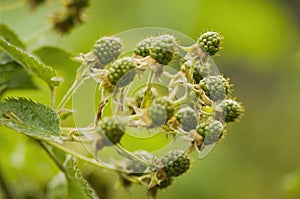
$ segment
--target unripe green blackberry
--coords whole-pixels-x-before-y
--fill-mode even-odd
[[[208,96],[212,101],[216,101],[223,100],[227,95],[230,91],[230,85],[229,83],[223,76],[219,75],[217,76],[209,76],[205,78],[202,79],[199,83],[200,86],[204,91],[207,97]]]
[[[166,172],[168,177],[169,176],[176,177],[181,175],[187,171],[190,167],[190,157],[183,153],[185,152],[182,151],[174,150],[169,153],[162,158],[163,168]]]
[[[160,182],[160,184],[156,185],[159,189],[164,189],[170,186],[171,184],[172,186],[173,178],[169,177],[167,177],[167,178]]]
[[[223,124],[219,121],[215,120],[213,120],[208,123],[202,123],[197,127],[197,131],[202,137],[203,135],[204,140],[204,144],[207,145],[215,143],[221,138],[223,134],[224,128]]]
[[[134,78],[135,77],[136,71],[135,69],[137,65],[133,58],[129,57],[126,57],[119,59],[114,62],[109,66],[108,67],[108,78],[110,82],[114,85],[118,85],[120,87],[128,85]]]
[[[229,99],[227,100],[222,101],[220,105],[223,109],[225,116],[225,122],[233,122],[237,119],[238,119],[241,114],[242,114],[243,110],[242,106],[237,102],[235,100]]]
[[[206,32],[199,37],[198,41],[197,41],[202,48],[203,49],[210,55],[214,55],[219,51],[221,42],[222,40],[221,36],[216,32]]]
[[[165,34],[154,38],[153,39],[150,49],[150,56],[158,62],[158,63],[166,65],[173,59],[173,56],[175,53],[177,46],[174,36]]]
[[[154,38],[150,37],[145,39],[144,39],[137,43],[136,48],[134,51],[136,55],[138,55],[144,57],[148,56],[150,54],[149,50],[150,50],[151,43],[153,39]]]
[[[126,168],[130,173],[130,175],[139,176],[141,176],[147,168],[147,166],[142,164],[142,163],[132,160],[131,159],[128,163],[127,167]]]
[[[168,99],[169,98],[163,97],[158,97],[160,98],[156,98],[152,103],[149,108],[149,115],[152,121],[153,125],[162,125],[173,116],[174,112],[174,107],[173,109],[172,105]]]
[[[190,108],[183,108],[185,109],[181,109],[176,115],[177,120],[179,121],[181,125],[183,130],[188,131],[193,130],[191,129],[196,129],[196,128],[198,121],[197,116],[195,112],[195,111]]]
[[[113,144],[117,144],[121,139],[124,134],[124,132],[122,129],[123,127],[124,126],[116,122],[114,118],[110,117],[106,117],[97,125],[99,125],[100,131],[103,135],[105,135],[108,140]]]
[[[121,39],[116,37],[101,37],[94,45],[94,53],[95,53],[102,64],[106,65],[118,58],[118,57],[121,53],[123,49],[123,46],[121,42]]]

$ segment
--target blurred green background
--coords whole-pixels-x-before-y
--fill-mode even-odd
[[[61,9],[61,4],[56,0],[51,0],[35,10],[31,10],[20,1],[8,0],[0,0],[0,22],[4,22],[19,34],[32,51],[43,45],[57,46],[68,51],[73,55],[90,50],[95,40],[104,35],[111,35],[133,28],[155,26],[174,29],[196,39],[201,32],[208,30],[220,31],[225,38],[224,48],[214,60],[221,72],[230,77],[234,87],[234,95],[244,104],[246,112],[240,123],[228,124],[228,137],[215,146],[214,150],[204,159],[193,158],[193,167],[188,173],[176,180],[173,186],[159,193],[160,199],[200,198],[209,199],[254,199],[271,199],[300,198],[299,190],[293,189],[293,183],[285,176],[300,169],[300,129],[298,112],[300,114],[300,25],[300,2],[296,0],[254,0],[250,1],[234,0],[187,0],[183,1],[177,0],[93,0],[91,6],[87,11],[87,21],[64,37],[51,32],[44,31],[49,24],[50,15],[55,11]],[[25,137],[10,130],[0,127],[1,134],[0,143],[0,169],[3,176],[9,183],[16,196],[20,198],[41,198],[47,183],[58,170],[42,149]],[[113,185],[117,177],[110,172],[96,171],[102,180],[98,188],[102,190],[104,198],[122,199],[131,198],[146,198],[144,187],[134,185],[130,193]],[[51,60],[58,65],[53,65],[65,79],[65,83],[59,90],[59,96],[66,90],[73,80],[77,64],[64,65],[58,60]],[[49,93],[36,90],[24,91],[14,90],[6,93],[6,96],[26,96],[49,103],[46,97]],[[39,89],[45,89],[45,85],[39,83]]]

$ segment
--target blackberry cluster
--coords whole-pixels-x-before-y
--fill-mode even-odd
[[[216,120],[213,120],[208,123],[202,123],[197,127],[197,131],[204,139],[204,144],[207,145],[213,144],[217,142],[222,136],[223,135],[224,127],[222,123],[220,121]]]
[[[122,87],[127,85],[134,79],[136,72],[136,70],[135,69],[137,65],[133,58],[129,57],[126,57],[119,59],[114,62],[110,65],[108,67],[108,78],[112,85],[118,85],[118,87]]]
[[[120,39],[116,37],[101,37],[94,45],[94,52],[97,56],[100,61],[103,65],[106,65],[118,58],[121,53],[123,49],[123,46]]]
[[[217,101],[225,99],[226,97],[230,92],[230,85],[229,83],[223,76],[219,75],[217,76],[210,76],[202,79],[199,83],[200,87],[204,90],[205,94],[213,101]]]
[[[183,130],[188,131],[193,130],[191,129],[196,129],[198,122],[197,116],[194,110],[190,108],[183,108],[185,109],[181,109],[176,115],[176,117],[180,124]]]
[[[167,176],[176,177],[180,176],[181,175],[187,171],[190,167],[190,157],[186,155],[185,155],[183,151],[174,150],[169,153],[162,158],[162,162],[164,166],[163,169],[166,171],[167,175]]]
[[[199,37],[197,42],[198,42],[201,47],[210,55],[214,55],[219,51],[221,42],[222,40],[221,36],[216,32],[206,32]]]
[[[155,99],[149,108],[149,115],[152,121],[152,125],[157,126],[165,124],[167,120],[168,120],[172,117],[174,113],[174,109],[170,101],[165,97],[161,97]]]
[[[243,111],[243,107],[237,102],[235,100],[229,99],[227,100],[222,101],[220,105],[223,109],[225,117],[225,122],[233,122],[237,120],[239,118]]]
[[[97,125],[99,126],[99,130],[102,134],[106,136],[106,137],[110,143],[108,144],[115,144],[119,143],[121,139],[124,134],[123,128],[125,127],[119,123],[117,123],[115,119],[112,117],[106,117]]]
[[[194,45],[186,47],[178,45],[174,36],[166,34],[155,37],[150,37],[137,42],[134,52],[130,52],[125,55],[121,54],[123,47],[121,39],[114,37],[104,37],[98,40],[93,49],[92,56],[97,55],[97,59],[90,62],[97,61],[106,66],[100,68],[94,67],[89,72],[95,72],[94,77],[99,84],[102,100],[100,104],[98,113],[103,119],[98,123],[99,131],[112,144],[106,146],[115,145],[120,142],[126,130],[130,133],[136,129],[146,130],[151,133],[159,130],[160,135],[165,134],[167,138],[173,137],[191,145],[184,151],[172,150],[161,158],[157,158],[151,152],[130,153],[120,143],[116,146],[118,153],[126,158],[126,161],[116,165],[125,170],[119,172],[125,182],[139,183],[145,185],[154,193],[158,190],[170,186],[175,178],[187,172],[191,165],[190,156],[193,151],[205,154],[206,145],[212,145],[219,141],[225,131],[225,123],[237,121],[242,114],[243,108],[239,103],[231,99],[231,85],[227,79],[218,74],[209,56],[215,54],[220,48],[221,38],[217,33],[209,32],[202,35]],[[107,105],[114,103],[112,113],[126,121],[126,127],[117,123],[112,117],[106,117],[103,110]],[[173,59],[177,53],[183,53],[183,59]],[[103,105],[104,99],[109,102]],[[138,88],[140,92],[133,92]],[[178,66],[176,71],[174,65]],[[207,53],[202,51],[207,49]],[[159,126],[163,128],[154,128]],[[124,138],[124,146],[126,142]]]

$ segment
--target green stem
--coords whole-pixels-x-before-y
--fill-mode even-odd
[[[107,167],[106,167],[98,162],[96,159],[90,158],[87,157],[80,154],[65,147],[63,145],[48,141],[47,142],[47,143],[58,149],[75,157],[79,159],[80,160],[95,166],[102,168],[114,170],[113,168]]]
[[[191,99],[189,99],[190,95],[190,90],[188,89],[186,89],[186,91],[183,97],[182,97],[176,101],[175,101],[173,105],[175,106],[173,107],[176,107],[182,104],[183,104],[189,100]]]
[[[56,102],[55,89],[56,88],[52,87],[50,88],[51,94],[51,105],[54,109]]]
[[[64,108],[66,104],[71,98],[75,92],[76,92],[79,87],[84,81],[88,72],[88,66],[84,61],[83,63],[77,70],[76,78],[72,86],[71,86],[58,105],[56,109],[58,110]]]
[[[154,74],[154,73],[155,72],[151,71],[148,78],[146,86],[146,90],[144,94],[143,101],[142,99],[141,107],[142,109],[146,107],[147,104],[151,97],[151,90],[152,86],[151,84],[153,80]]]
[[[64,167],[59,161],[52,153],[48,148],[45,143],[39,140],[36,140],[38,143],[45,151],[48,155],[54,162],[57,166],[62,172],[66,173],[66,171]]]
[[[123,152],[127,155],[134,160],[144,164],[144,165],[151,166],[148,161],[143,160],[135,155],[131,152],[130,152],[123,147],[122,145],[118,144],[116,144],[116,146],[119,150]]]

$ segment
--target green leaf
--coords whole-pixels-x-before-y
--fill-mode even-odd
[[[21,65],[28,71],[33,73],[42,79],[51,87],[53,87],[58,86],[61,80],[56,77],[56,71],[52,69],[52,68],[41,63],[35,58],[33,56],[11,44],[4,39],[0,37],[0,48],[1,48],[13,59]]]
[[[86,198],[89,199],[93,199],[98,198],[95,192],[84,178],[81,172],[78,168],[77,166],[76,159],[69,156],[69,159],[66,164],[66,173],[68,182],[69,194],[69,198],[72,199],[82,199]]]
[[[5,25],[6,24],[0,23],[0,36],[2,37],[10,43],[22,49],[25,49],[25,45],[18,37],[16,33]]]
[[[81,65],[78,63],[70,58],[75,56],[75,55],[63,49],[51,46],[44,46],[42,47],[37,49],[32,52],[44,63],[50,66],[59,71],[62,70],[68,73],[72,72],[75,73],[76,69]]]
[[[47,195],[46,199],[56,199],[67,198],[68,194],[67,191],[68,191],[67,182],[66,178],[63,172],[59,172],[58,174],[54,176],[48,184],[47,189]]]
[[[23,98],[15,99],[10,97],[0,104],[0,123],[17,131],[40,140],[49,140],[59,142],[61,142],[61,132],[59,127],[60,121],[58,116],[56,112],[51,108],[47,106],[40,103],[36,103],[30,100]]]
[[[37,89],[37,87],[32,80],[30,75],[20,66],[15,62],[14,62],[3,65],[0,65],[0,75],[1,73],[0,80],[0,97],[4,92],[5,91],[11,89]]]

